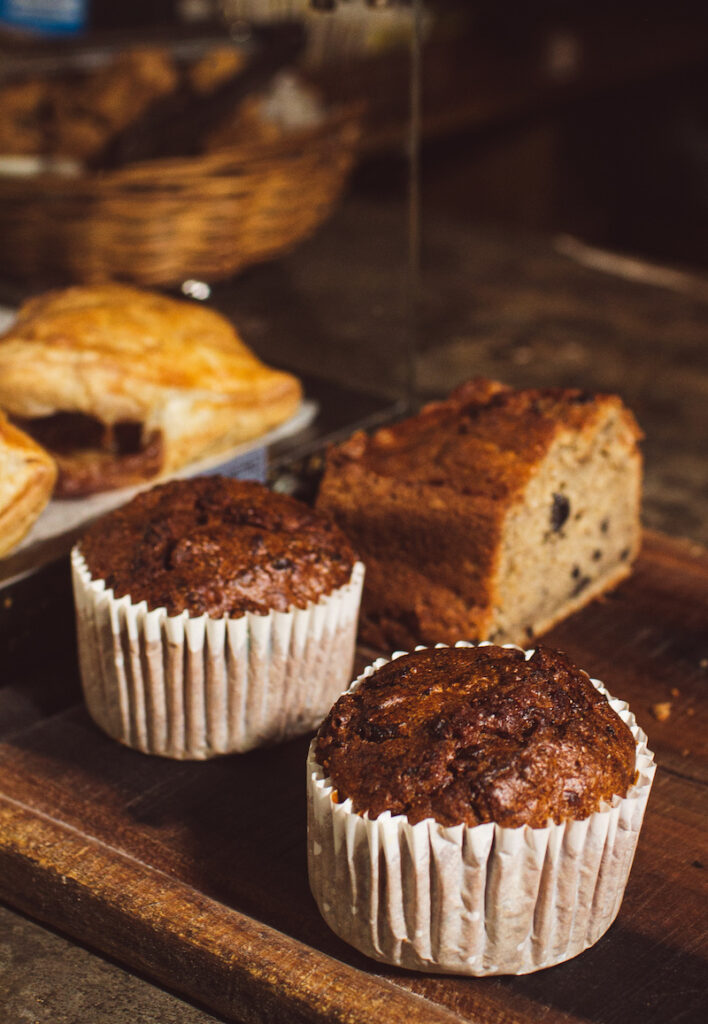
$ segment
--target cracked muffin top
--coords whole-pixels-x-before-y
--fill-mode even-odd
[[[340,803],[350,797],[355,811],[376,817],[384,811],[406,815],[411,825],[429,817],[446,826],[495,822],[510,829],[524,825],[541,828],[551,821],[586,818],[615,794],[624,797],[635,778],[635,741],[630,731],[585,674],[560,653],[540,646],[528,661],[521,651],[494,646],[471,648],[442,648],[422,650],[391,661],[338,700],[318,731],[315,756],[332,781]]]
[[[134,603],[146,601],[150,609],[165,607],[170,615],[186,612],[218,618],[252,612],[261,614],[306,606],[349,582],[356,556],[341,530],[325,516],[290,497],[271,492],[261,484],[214,476],[167,483],[137,495],[132,501],[96,522],[81,539],[80,548],[93,579],[103,579],[118,597],[129,595]]]

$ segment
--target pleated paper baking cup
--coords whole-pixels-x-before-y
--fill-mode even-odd
[[[198,759],[247,750],[296,736],[316,727],[351,679],[358,615],[364,572],[363,564],[356,562],[349,583],[305,608],[262,615],[248,613],[235,618],[192,617],[186,612],[170,617],[164,608],[149,610],[146,601],[133,604],[129,596],[117,598],[102,580],[93,579],[78,547],[72,551],[72,571],[76,609],[80,672],[87,708],[97,724],[114,739],[143,752],[181,759]]]
[[[338,804],[332,783],[316,761],[312,742],[307,763],[308,813],[308,861],[311,890],[326,922],[341,938],[376,960],[414,970],[472,975],[525,974],[566,961],[593,945],[612,924],[620,908],[655,771],[653,755],[627,704],[610,696],[601,682],[591,680],[630,729],[635,739],[637,780],[623,799],[617,796],[585,820],[569,820],[542,828],[504,828],[494,823],[446,827],[429,818],[411,826],[406,817],[385,812],[374,819],[354,812],[350,799]],[[390,659],[378,659],[352,685],[352,690]]]

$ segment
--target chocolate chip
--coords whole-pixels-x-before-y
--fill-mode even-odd
[[[361,737],[374,743],[378,743],[398,737],[400,733],[400,725],[395,723],[387,723],[379,724],[372,722],[364,722],[360,727],[358,731]]]
[[[605,534],[608,532],[610,523],[609,519],[606,518],[601,521],[600,525],[600,529],[603,534]]]
[[[153,545],[158,544],[162,539],[164,535],[164,531],[160,528],[159,524],[150,523],[146,528],[143,534],[143,539],[146,544]]]
[[[458,759],[463,762],[477,761],[484,758],[485,748],[478,745],[471,745],[458,750]]]
[[[534,631],[532,627],[528,625],[525,629],[525,632],[527,639],[531,640],[534,636]]]
[[[552,503],[550,520],[553,531],[558,532],[566,522],[570,514],[570,504],[569,500],[565,495],[554,493]]]
[[[275,559],[272,563],[272,567],[277,570],[285,570],[293,568],[294,564],[290,559],[284,557]]]
[[[620,559],[625,562],[628,558],[630,553],[630,549],[628,548],[624,548],[620,555]]]
[[[429,730],[432,737],[438,739],[443,739],[450,738],[453,733],[453,729],[452,725],[448,719],[441,715],[430,723]]]
[[[576,565],[577,566],[574,566],[572,570],[571,575],[573,579],[578,579],[580,576],[581,572],[580,567]]]
[[[596,549],[593,553],[592,557],[593,561],[599,561],[602,557],[602,552],[600,549]]]
[[[571,396],[570,401],[574,404],[588,404],[594,401],[595,396],[593,394],[586,391],[579,391],[579,392]]]
[[[591,580],[589,576],[585,576],[578,580],[575,586],[571,592],[571,597],[577,596],[590,584]]]

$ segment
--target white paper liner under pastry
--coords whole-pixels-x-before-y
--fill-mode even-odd
[[[198,759],[247,750],[296,736],[316,727],[351,680],[359,607],[364,574],[364,565],[356,562],[349,582],[306,608],[260,615],[248,613],[235,618],[192,617],[186,612],[170,617],[164,608],[149,610],[145,601],[133,605],[130,597],[116,598],[104,581],[93,579],[77,546],[71,556],[76,613],[80,671],[86,704],[94,721],[113,738],[139,751],[180,759]]]
[[[307,765],[308,815],[308,864],[311,890],[326,922],[340,937],[373,959],[414,970],[473,975],[524,974],[567,961],[595,943],[613,923],[621,904],[656,767],[647,740],[625,703],[610,696],[601,682],[591,680],[635,736],[637,780],[624,799],[617,796],[590,817],[537,828],[505,828],[495,824],[446,827],[429,818],[412,826],[406,817],[385,812],[375,819],[353,812],[351,800],[336,804],[332,784],[314,758],[315,742],[311,745]],[[351,685],[352,690],[390,659],[378,659]],[[462,641],[457,647],[476,646]],[[406,652],[395,652],[392,661]]]

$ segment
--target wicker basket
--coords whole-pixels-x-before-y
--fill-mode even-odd
[[[146,285],[176,284],[189,277],[211,281],[227,278],[242,269],[286,251],[309,234],[325,219],[341,192],[353,159],[360,132],[360,110],[357,106],[333,113],[319,127],[272,141],[190,157],[148,161],[117,170],[72,178],[53,175],[0,177],[0,275],[25,282],[97,282],[120,279]]]

